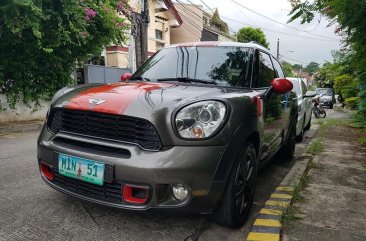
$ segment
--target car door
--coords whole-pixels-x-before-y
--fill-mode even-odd
[[[301,80],[301,84],[302,94],[304,100],[305,116],[305,126],[310,120],[312,107],[311,98],[309,97],[304,97],[307,91],[307,89],[306,85],[303,80]]]
[[[281,135],[280,139],[281,141],[279,142],[283,142],[284,138],[287,137],[289,129],[290,129],[291,121],[291,117],[294,113],[293,112],[294,99],[298,96],[292,91],[289,92],[284,94],[279,95],[280,103],[281,101],[281,105],[280,107],[281,111],[278,118],[279,118],[277,122],[277,128],[280,129]],[[272,56],[272,60],[276,73],[276,78],[285,78],[285,75],[279,61]],[[296,104],[297,106],[297,101]]]
[[[283,108],[285,104],[281,103],[283,100],[283,96],[274,93],[266,100],[264,100],[263,117],[263,136],[262,157],[263,159],[273,154],[279,147],[281,143],[282,139],[282,134],[283,124],[282,122]],[[277,77],[277,72],[276,72],[269,54],[261,51],[257,51],[258,67],[258,89],[261,93],[265,93],[269,88],[273,79]]]

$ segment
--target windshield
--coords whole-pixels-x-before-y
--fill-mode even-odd
[[[299,81],[295,80],[291,80],[291,81],[293,85],[293,91],[295,91],[295,92],[297,96],[297,97],[301,96],[301,89]]]
[[[151,58],[131,77],[133,78],[142,77],[156,82],[160,79],[177,78],[185,78],[214,82],[218,85],[225,86],[250,87],[252,70],[251,61],[253,57],[253,50],[249,48],[237,47],[175,47],[173,48],[167,48],[160,51]]]
[[[316,92],[319,96],[321,94],[331,96],[333,95],[332,90],[332,89],[327,88],[321,89],[317,88],[316,91]]]

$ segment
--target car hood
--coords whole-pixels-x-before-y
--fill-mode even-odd
[[[73,87],[69,89],[53,103],[52,107],[61,107],[70,109],[85,110],[114,114],[133,116],[146,119],[156,123],[158,113],[165,112],[171,112],[180,106],[188,103],[206,99],[227,99],[246,96],[252,96],[256,94],[253,90],[243,89],[218,87],[210,85],[202,85],[178,83],[136,82],[131,82],[127,83],[121,83],[97,85],[84,85]]]

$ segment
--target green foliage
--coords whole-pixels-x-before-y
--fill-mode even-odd
[[[295,65],[292,65],[293,70],[299,70],[303,69],[302,65],[298,64],[293,64]]]
[[[247,42],[254,41],[266,47],[267,48],[269,47],[269,43],[267,41],[266,37],[264,33],[260,28],[244,27],[239,30],[237,34],[237,41],[240,42]]]
[[[358,79],[348,74],[344,74],[339,76],[338,76],[335,78],[334,85],[333,87],[336,93],[340,95],[341,99],[341,100],[352,97],[356,97],[358,94],[359,90],[358,86],[359,87]]]
[[[311,75],[318,71],[320,68],[318,63],[314,62],[311,62],[303,69]]]
[[[282,62],[282,66],[286,76],[289,77],[295,77],[295,72],[294,74],[293,68],[291,64],[286,62]]]
[[[349,97],[351,98],[346,98],[345,101],[344,100],[346,106],[350,109],[355,109],[357,107],[357,103],[359,99],[359,97]]]
[[[65,0],[2,0],[0,6],[0,87],[7,96],[8,103],[13,108],[18,101],[22,101],[26,104],[34,103],[38,106],[40,98],[49,100],[55,91],[66,85],[72,83],[71,74],[76,61],[82,61],[91,55],[99,55],[103,47],[113,42],[120,43],[125,41],[125,31],[128,27],[125,22],[126,18],[118,17],[117,12],[124,12],[127,16],[129,11],[127,1],[110,0],[104,1],[82,0],[77,1]]]
[[[346,64],[354,69],[354,74],[359,80],[360,85],[359,104],[360,112],[366,113],[366,32],[366,24],[365,20],[366,12],[366,5],[364,0],[319,0],[311,1],[307,0],[303,1],[297,0],[289,0],[293,7],[289,15],[291,16],[289,22],[293,21],[296,19],[300,19],[301,23],[310,22],[314,19],[314,14],[318,12],[328,17],[332,23],[337,23],[337,32],[343,35],[346,40],[347,47],[353,51],[350,62]]]

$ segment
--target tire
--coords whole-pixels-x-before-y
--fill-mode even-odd
[[[256,166],[257,156],[255,148],[253,144],[247,141],[243,146],[238,158],[233,167],[226,185],[226,188],[223,195],[221,205],[215,212],[213,217],[215,222],[231,228],[239,228],[243,226],[248,217],[253,202],[255,187],[256,172],[257,170]]]
[[[335,104],[332,104],[328,107],[331,109],[333,109],[334,105]]]
[[[285,145],[281,147],[280,152],[281,157],[285,159],[286,160],[291,161],[294,155],[296,142],[296,124],[295,124],[291,127],[288,139]]]
[[[324,118],[326,117],[326,111],[324,110],[320,112],[319,113],[319,117]]]
[[[313,111],[315,118],[319,118],[319,110],[317,110],[317,107],[313,107]]]
[[[308,123],[305,127],[305,131],[309,130],[311,127],[312,114],[311,116],[310,114],[310,118]]]
[[[305,127],[305,115],[304,118],[302,126],[301,133],[297,136],[296,137],[296,141],[301,142],[303,140],[305,129],[304,131]]]

